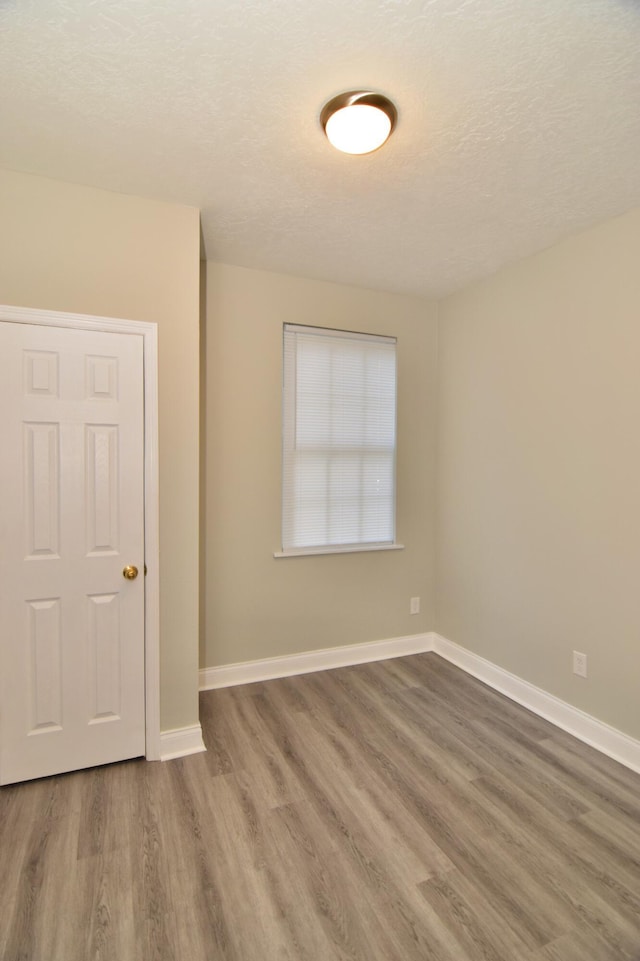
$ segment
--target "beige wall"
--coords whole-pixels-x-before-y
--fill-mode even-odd
[[[440,307],[437,503],[435,523],[436,306],[416,299],[214,264],[207,265],[207,313],[203,324],[205,480],[201,582],[207,596],[201,624],[202,667],[422,632],[432,629],[635,737],[640,737],[637,682],[640,627],[640,452],[638,416],[640,409],[640,211],[580,234],[448,299]],[[199,234],[198,211],[0,170],[0,302],[158,322],[160,349],[161,647],[163,730],[193,724],[197,718],[198,544],[198,305]],[[398,335],[399,341],[398,537],[405,551],[274,560],[280,541],[281,335],[285,321]],[[588,653],[589,679],[571,674],[572,649]],[[422,615],[408,615],[409,596],[422,596]]]
[[[208,267],[206,529],[206,627],[202,641],[201,664],[210,666],[423,632],[433,627],[433,543],[434,417],[436,340],[435,308],[417,299],[210,263]],[[406,550],[368,553],[273,559],[281,544],[281,432],[282,324],[292,322],[398,336],[399,387],[398,486],[397,536]],[[409,616],[409,597],[422,597],[422,614]]]
[[[438,575],[437,631],[452,640],[635,737],[640,737],[639,687],[640,615],[640,210],[572,238],[446,300],[441,307],[437,541]],[[572,649],[588,654],[589,677],[585,681],[572,675]]]
[[[189,725],[197,722],[198,546],[198,329],[199,213],[195,209],[140,199],[0,170],[0,303],[156,322],[159,329],[159,362],[161,605],[161,709],[163,730]]]

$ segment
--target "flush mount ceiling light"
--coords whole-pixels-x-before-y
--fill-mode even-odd
[[[384,144],[393,130],[397,119],[397,112],[393,103],[383,95],[365,91],[356,91],[341,94],[331,99],[323,108],[320,114],[320,122],[330,143],[338,150],[352,154],[364,154],[372,152]]]

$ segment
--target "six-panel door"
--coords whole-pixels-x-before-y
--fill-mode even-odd
[[[0,322],[0,783],[9,783],[145,754],[144,648],[144,501],[143,344],[141,336]],[[140,573],[134,580],[123,577],[124,567],[137,567]]]

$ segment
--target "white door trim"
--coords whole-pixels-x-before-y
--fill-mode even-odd
[[[145,755],[148,760],[159,760],[161,755],[160,742],[159,629],[159,506],[158,465],[158,388],[157,365],[157,325],[153,323],[29,308],[0,305],[0,321],[36,325],[138,335],[143,337],[144,364],[144,433],[145,499],[145,559],[147,566],[145,581],[145,706],[146,743]]]

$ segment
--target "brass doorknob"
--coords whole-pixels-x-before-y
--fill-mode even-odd
[[[132,580],[136,579],[138,575],[138,568],[132,565],[128,565],[123,570],[123,575],[125,579]]]

